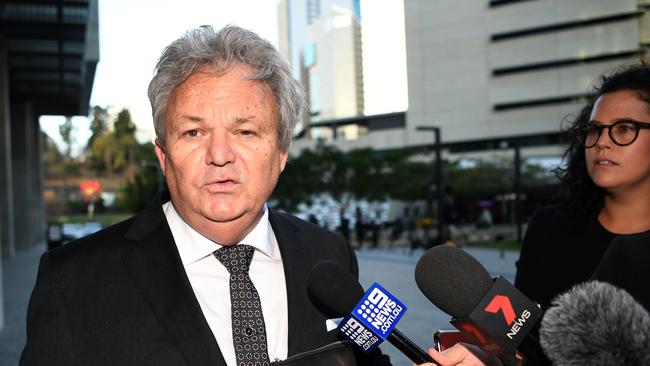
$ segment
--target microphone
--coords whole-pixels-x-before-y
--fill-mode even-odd
[[[375,340],[370,336],[370,332],[363,323],[360,318],[355,316],[355,308],[363,306],[360,300],[370,297],[380,297],[387,292],[380,286],[373,285],[364,298],[364,290],[357,280],[344,268],[334,261],[324,261],[317,264],[309,274],[308,283],[308,291],[312,302],[328,319],[346,317],[339,327],[339,331],[344,333],[357,332],[365,342],[359,342],[355,339],[351,339],[358,347],[367,351],[375,348],[381,341],[377,336]],[[421,364],[427,362],[437,364],[429,355],[398,330],[394,327],[399,318],[393,321],[386,339],[412,361],[416,364]],[[397,300],[392,296],[387,296],[387,301]]]
[[[528,359],[538,358],[541,351],[536,340],[529,334],[541,316],[542,312],[538,305],[529,299],[502,277],[492,278],[485,268],[474,258],[465,252],[453,246],[441,245],[430,249],[420,258],[416,266],[415,275],[416,283],[423,294],[436,306],[453,317],[450,322],[470,341],[488,353],[510,362],[518,350]]]
[[[604,282],[590,281],[575,286],[567,292],[556,297],[542,319],[540,331],[540,344],[549,358],[555,365],[650,365],[650,314],[626,291]]]

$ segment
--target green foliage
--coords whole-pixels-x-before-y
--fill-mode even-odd
[[[434,182],[435,166],[432,162],[416,160],[414,155],[420,151],[409,149],[377,152],[371,149],[358,149],[343,153],[334,146],[320,143],[313,149],[305,149],[297,156],[290,157],[285,170],[282,174],[272,197],[280,208],[291,211],[301,203],[310,204],[313,196],[326,193],[345,205],[350,198],[362,199],[370,201],[390,198],[408,201],[432,199],[435,192]],[[479,160],[459,162],[443,162],[443,167],[445,184],[454,188],[455,195],[470,201],[494,197],[499,194],[513,191],[514,171],[511,158],[500,160]],[[524,162],[522,166],[522,186],[531,187],[554,185],[555,179],[542,167]]]
[[[107,131],[108,117],[108,113],[107,108],[103,108],[99,106],[95,106],[91,108],[92,118],[90,125],[91,135],[87,143],[87,150],[90,150],[96,138],[97,138],[103,134]]]
[[[52,218],[51,222],[66,223],[80,223],[95,222],[99,223],[102,227],[106,227],[114,224],[124,220],[130,217],[130,214],[96,213],[92,219],[89,219],[86,213],[73,214],[70,214],[57,216]]]
[[[493,198],[496,194],[510,192],[514,191],[514,169],[512,159],[503,158],[490,160],[479,159],[470,161],[465,161],[465,167],[461,166],[461,162],[447,163],[445,169],[445,179],[447,184],[453,187],[457,195],[470,199]],[[546,186],[556,184],[556,178],[541,166],[530,163],[524,160],[521,169],[521,181],[522,187]]]
[[[122,109],[118,114],[114,123],[114,135],[119,138],[126,136],[134,136],[136,129],[135,125],[132,120],[130,113],[127,109]]]
[[[424,169],[422,163],[409,163],[411,153],[404,151],[378,152],[368,148],[352,150],[345,154],[334,146],[320,143],[313,149],[305,149],[298,156],[290,158],[272,197],[278,207],[287,210],[294,210],[300,202],[309,204],[312,196],[321,193],[326,193],[345,205],[349,199],[383,200],[387,198],[421,198],[426,196],[426,185],[421,182],[430,178],[429,167]]]
[[[68,160],[71,156],[71,149],[73,141],[72,133],[74,129],[71,118],[67,117],[65,122],[59,126],[59,132],[63,140],[66,144],[66,150],[65,155]]]
[[[121,194],[119,202],[120,206],[128,210],[129,212],[134,213],[141,211],[149,205],[162,188],[164,179],[161,174],[157,164],[154,151],[154,147],[152,143],[148,143],[139,145],[140,155],[144,159],[140,162],[140,166],[135,174],[133,174],[132,178],[127,180],[121,189]]]
[[[105,111],[98,107],[93,108],[93,112],[96,117],[93,121],[97,130],[93,130],[92,141],[89,141],[90,147],[90,154],[93,167],[99,171],[106,171],[109,176],[115,173],[124,171],[127,167],[136,163],[138,158],[139,145],[135,137],[136,128],[127,109],[120,111],[115,119],[112,132],[107,131],[104,124]]]

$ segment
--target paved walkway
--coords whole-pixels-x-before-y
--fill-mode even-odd
[[[417,287],[414,276],[416,263],[424,251],[419,249],[409,255],[407,251],[402,249],[390,250],[374,249],[376,250],[358,250],[357,254],[359,261],[360,283],[366,288],[374,282],[378,282],[407,306],[407,311],[396,327],[415,343],[425,350],[433,344],[433,333],[439,329],[454,329],[449,323],[450,317],[432,304],[420,291]],[[518,258],[518,252],[492,250],[476,248],[465,248],[471,255],[479,260],[491,275],[500,275],[513,283],[515,274],[515,262]],[[394,366],[411,366],[412,362],[393,347],[389,342],[380,346],[383,352],[389,355]]]
[[[2,259],[2,272],[5,325],[0,334],[0,366],[13,366],[18,364],[19,357],[25,342],[26,336],[25,322],[28,300],[35,283],[40,256],[45,250],[45,244],[19,253],[12,259]]]
[[[432,345],[432,333],[438,329],[451,329],[448,316],[431,304],[420,292],[415,283],[414,271],[417,261],[424,251],[417,250],[410,254],[405,250],[366,249],[357,251],[360,270],[360,282],[366,287],[374,282],[378,282],[401,300],[409,308],[397,327],[423,349]],[[16,366],[25,341],[25,321],[28,299],[34,285],[40,256],[45,246],[40,246],[27,251],[19,252],[15,258],[2,260],[2,277],[4,284],[5,327],[0,333],[0,366]],[[493,250],[469,248],[468,252],[476,258],[494,275],[501,275],[513,282],[515,270],[514,263],[518,256],[516,252],[501,252]],[[384,352],[390,355],[394,366],[412,366],[411,362],[391,345],[387,343],[381,347]]]

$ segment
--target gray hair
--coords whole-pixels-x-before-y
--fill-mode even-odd
[[[149,85],[148,96],[151,103],[156,137],[164,146],[164,129],[165,113],[169,97],[175,88],[184,82],[199,67],[208,65],[218,74],[224,73],[237,65],[247,66],[254,72],[250,79],[263,81],[272,92],[277,110],[279,143],[281,149],[285,152],[289,148],[295,126],[305,107],[305,95],[301,84],[292,77],[290,66],[280,53],[268,42],[253,32],[236,26],[229,25],[215,33],[212,26],[204,26],[188,31],[185,35],[170,44],[163,52],[156,66],[156,72]]]

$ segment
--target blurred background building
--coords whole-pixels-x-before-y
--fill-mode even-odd
[[[302,127],[312,139],[332,139],[335,133],[340,139],[356,139],[363,132],[363,127],[358,125],[348,125],[336,130],[329,129],[309,128],[313,123],[362,115],[364,110],[364,97],[360,15],[360,0],[282,0],[279,6],[278,23],[281,30],[279,38],[280,49],[291,62],[295,77],[303,82],[308,93],[309,113],[305,115]]]
[[[57,1],[0,1],[0,249],[3,256],[12,257],[18,249],[30,248],[45,240],[46,222],[43,198],[43,173],[42,166],[43,146],[38,117],[43,115],[86,116],[96,68],[99,57],[97,0]],[[0,311],[0,328],[2,324],[2,311]],[[0,289],[0,307],[3,302]]]
[[[525,157],[558,158],[562,152],[560,137],[561,123],[564,117],[578,111],[597,76],[612,70],[619,65],[645,58],[650,36],[649,0],[492,0],[486,1],[464,0],[405,0],[403,4],[408,82],[408,107],[404,114],[377,115],[360,113],[343,119],[326,121],[313,111],[307,129],[329,127],[330,133],[305,133],[295,142],[294,151],[314,145],[316,139],[324,139],[345,150],[362,147],[388,149],[432,145],[432,134],[415,130],[419,126],[440,126],[445,155],[450,158],[503,151],[503,147],[520,146]],[[364,67],[371,62],[382,64],[387,74],[393,72],[395,65],[387,64],[380,58],[366,60],[364,54]],[[337,83],[337,93],[352,95],[352,80],[349,86]],[[344,126],[357,126],[357,134],[336,134]],[[384,24],[398,23],[397,14],[384,20]],[[286,1],[290,4],[314,3],[319,1]],[[336,36],[330,31],[320,35],[320,39]],[[359,14],[363,20],[365,9],[362,2]],[[326,14],[324,0],[321,4],[321,14]],[[369,2],[368,8],[381,5]]]
[[[439,128],[443,161],[472,164],[477,160],[508,161],[514,172],[504,192],[485,198],[485,203],[465,202],[473,207],[472,220],[479,205],[483,211],[493,206],[502,220],[516,221],[519,239],[522,224],[538,204],[557,192],[557,182],[521,191],[521,167],[529,163],[544,169],[549,180],[553,180],[552,169],[560,165],[565,146],[561,132],[565,122],[578,112],[597,78],[624,64],[646,59],[650,36],[650,0],[484,0],[409,0],[353,1],[283,0],[279,8],[280,44],[309,93],[311,108],[292,146],[292,155],[299,155],[304,148],[314,148],[320,141],[346,152],[364,147],[379,151],[409,150],[421,152],[418,158],[432,162],[436,145],[432,128]],[[313,214],[336,227],[339,223],[335,201],[324,210],[318,205],[304,209],[306,214]],[[399,202],[393,202],[382,209],[382,221],[392,222],[403,212]],[[432,196],[439,190],[436,183],[429,183]],[[436,217],[435,208],[429,207],[426,215]],[[356,34],[361,33],[360,48]]]

